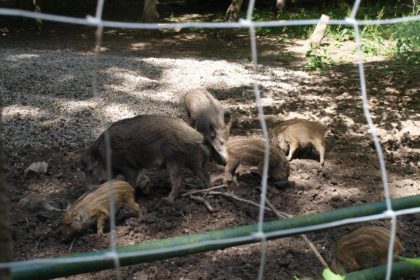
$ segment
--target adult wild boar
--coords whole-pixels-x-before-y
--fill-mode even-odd
[[[227,184],[235,174],[236,169],[240,164],[258,167],[258,172],[261,176],[263,169],[265,145],[264,140],[241,137],[230,138],[226,145],[227,149],[227,163],[225,167],[225,175],[224,184]],[[270,145],[269,164],[269,169],[268,174],[270,179],[277,181],[287,182],[290,172],[289,164],[286,158],[283,154],[277,147]]]
[[[325,136],[327,129],[325,126],[318,122],[301,119],[290,119],[292,120],[281,121],[274,124],[270,130],[270,136],[272,144],[280,147],[285,153],[288,149],[288,153],[287,160],[291,160],[295,151],[300,147],[305,147],[312,144],[319,153],[321,166],[324,164],[325,152]]]
[[[198,131],[203,134],[207,141],[212,144],[216,151],[224,157],[226,156],[225,146],[224,146],[229,137],[230,128],[232,123],[232,117],[227,126],[225,123],[224,118],[224,111],[220,102],[208,92],[204,90],[195,90],[185,94],[184,100],[190,124],[193,127]]]
[[[180,119],[159,115],[140,115],[135,117],[118,121],[111,125],[87,150],[82,156],[82,167],[91,183],[96,184],[106,180],[106,136],[108,134],[111,153],[112,176],[122,175],[130,184],[135,185],[138,172],[143,169],[152,168],[167,168],[173,188],[167,200],[174,201],[183,183],[182,172],[183,167],[189,168],[195,175],[199,177],[206,187],[210,187],[210,180],[204,166],[210,154],[215,154],[211,146],[207,145],[203,136]]]

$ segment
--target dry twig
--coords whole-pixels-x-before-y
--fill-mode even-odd
[[[70,252],[72,250],[74,243],[76,239],[75,237],[72,241],[72,242],[68,250]]]
[[[259,204],[249,200],[247,200],[237,196],[230,192],[220,192],[210,191],[209,190],[208,195],[218,195],[233,199],[239,201],[249,204],[253,205],[254,206],[259,207]],[[263,208],[268,211],[272,211],[272,210],[266,207]]]
[[[329,267],[328,265],[322,256],[316,248],[315,246],[308,238],[305,234],[300,234],[301,238],[305,241],[314,254],[318,259],[321,263],[324,268],[328,268]],[[294,216],[284,212],[282,212],[277,210],[274,206],[269,200],[270,199],[266,198],[266,203],[276,215],[277,216],[280,218],[289,218]]]
[[[202,197],[190,195],[188,197],[193,200],[203,203],[205,205],[209,212],[214,212],[214,208],[211,206],[209,202]]]
[[[204,193],[208,192],[212,190],[218,189],[226,187],[225,185],[219,185],[217,186],[211,187],[211,188],[195,190],[190,191],[186,193],[182,194],[182,196],[189,196],[193,194],[200,193]]]

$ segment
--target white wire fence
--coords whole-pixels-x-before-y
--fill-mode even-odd
[[[420,213],[420,207],[395,211],[392,208],[388,183],[388,178],[383,153],[369,109],[363,61],[363,57],[359,27],[366,25],[377,25],[394,24],[420,20],[420,16],[416,16],[374,20],[356,20],[361,0],[355,0],[350,16],[343,19],[331,19],[326,23],[330,25],[345,25],[353,27],[357,46],[359,78],[360,82],[360,94],[363,112],[377,153],[386,203],[386,211],[380,214],[370,215],[362,217],[345,219],[339,221],[324,223],[312,226],[302,227],[265,233],[263,227],[265,204],[267,189],[269,150],[268,131],[264,116],[259,87],[260,83],[254,81],[253,86],[259,119],[265,143],[264,167],[261,182],[262,189],[260,199],[257,231],[248,236],[244,237],[199,242],[180,246],[132,252],[117,252],[116,247],[118,238],[115,228],[115,209],[111,187],[109,188],[110,200],[110,252],[101,255],[51,259],[38,259],[5,263],[0,263],[0,268],[10,268],[32,264],[53,263],[69,263],[102,260],[113,260],[117,279],[122,279],[120,271],[120,257],[145,256],[151,254],[172,252],[182,249],[190,249],[213,244],[229,244],[246,241],[255,240],[261,241],[261,257],[258,278],[263,280],[266,251],[266,240],[269,238],[329,228],[349,224],[358,223],[382,219],[391,219],[391,238],[389,243],[386,279],[390,279],[391,275],[397,216],[407,214]],[[314,25],[321,21],[317,19],[254,22],[252,19],[254,10],[255,0],[249,0],[246,17],[236,22],[201,22],[155,23],[122,22],[103,20],[102,16],[104,4],[104,0],[98,0],[95,16],[88,16],[84,18],[79,18],[27,11],[16,9],[0,8],[0,15],[24,17],[71,24],[96,26],[96,43],[94,48],[96,57],[94,64],[95,69],[93,75],[93,92],[96,99],[97,109],[101,115],[101,128],[106,131],[105,114],[102,103],[102,95],[98,88],[97,76],[103,31],[104,27],[132,29],[168,29],[191,28],[207,28],[211,29],[226,28],[240,28],[249,30],[253,70],[256,75],[258,71],[256,36],[255,28],[266,27],[274,27]],[[111,178],[110,142],[108,138],[106,142],[107,150],[107,173]]]

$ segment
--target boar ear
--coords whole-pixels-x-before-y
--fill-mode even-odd
[[[71,204],[68,204],[65,210],[65,211],[69,211],[71,206]]]

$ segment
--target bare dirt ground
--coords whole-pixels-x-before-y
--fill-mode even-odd
[[[300,117],[319,121],[328,126],[326,165],[321,169],[315,153],[302,153],[292,161],[290,179],[297,185],[281,189],[269,187],[268,197],[278,209],[294,215],[310,214],[380,200],[384,198],[378,162],[361,108],[359,78],[356,64],[337,64],[323,75],[302,69],[304,54],[301,41],[290,40],[278,45],[272,38],[260,37],[258,43],[260,64],[257,75],[253,75],[249,57],[249,38],[241,31],[231,39],[216,39],[213,32],[200,30],[148,34],[138,31],[105,29],[97,77],[103,112],[93,95],[92,78],[94,67],[94,32],[93,28],[46,23],[42,32],[36,32],[31,21],[0,17],[3,26],[0,42],[0,84],[3,131],[8,168],[7,182],[10,190],[14,251],[14,260],[22,260],[56,256],[105,248],[109,245],[109,234],[97,237],[93,228],[75,241],[69,252],[70,244],[62,242],[59,230],[61,213],[27,211],[17,206],[18,201],[30,192],[37,192],[47,197],[56,207],[63,208],[87,191],[78,160],[81,151],[95,139],[103,129],[99,121],[103,116],[107,125],[117,120],[139,114],[154,113],[186,117],[182,104],[182,98],[187,89],[206,88],[220,99],[227,111],[241,117],[233,126],[232,135],[261,136],[251,83],[253,79],[260,82],[265,114],[273,120]],[[420,194],[420,121],[419,66],[402,65],[388,59],[366,60],[365,68],[370,108],[385,155],[392,198]],[[146,214],[143,219],[135,219],[124,210],[117,216],[118,245],[123,245],[256,223],[258,218],[258,208],[219,197],[207,199],[216,211],[210,214],[204,206],[185,198],[179,198],[172,206],[158,203],[171,191],[166,171],[155,171],[151,173],[154,187],[150,195],[136,198]],[[257,277],[260,259],[260,245],[247,245],[232,248],[127,267],[122,269],[124,279],[253,279]],[[265,279],[319,278],[322,267],[303,241],[296,236],[268,242]],[[406,249],[403,256],[420,256],[420,214],[399,217],[397,233]],[[341,236],[362,225],[357,224],[307,234],[325,258]],[[234,194],[253,201],[259,202],[259,178],[242,167],[239,178],[240,186],[230,186]],[[25,168],[38,160],[48,162],[49,168],[47,174],[23,177]],[[112,270],[70,277],[70,279],[112,279],[116,276]],[[210,165],[212,179],[218,183],[222,177],[222,167]],[[286,52],[291,56],[287,64],[275,58]],[[187,173],[187,181],[198,186],[199,181]],[[387,221],[377,221],[368,224],[389,226]],[[276,219],[272,213],[266,213],[265,220]]]

